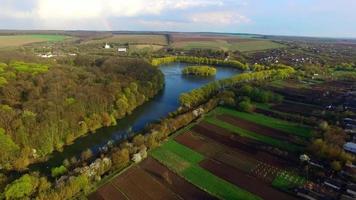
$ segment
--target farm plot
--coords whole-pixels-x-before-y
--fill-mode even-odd
[[[92,40],[85,42],[85,44],[103,44],[107,43],[128,44],[133,44],[138,45],[136,44],[156,45],[167,45],[167,40],[165,36],[163,35],[146,35],[128,34],[116,34],[112,36],[107,38],[102,39]]]
[[[64,40],[71,37],[67,36],[61,35],[51,35],[39,34],[35,34],[33,35],[16,35],[0,36],[0,48],[9,47],[15,47],[33,43],[44,42],[56,42]]]
[[[158,199],[179,199],[177,195],[160,183],[154,179],[142,169],[136,166],[134,166],[128,171],[116,179],[113,180],[112,184],[120,191],[130,200],[153,199],[151,200]]]
[[[184,178],[198,187],[221,199],[260,199],[260,197],[254,195],[216,176],[200,167],[198,163],[204,160],[204,156],[172,140],[171,140],[166,143],[160,147],[152,151],[151,154],[153,157]],[[184,168],[178,163],[183,163],[181,162],[185,163]]]
[[[309,104],[302,104],[295,102],[288,101],[284,101],[283,103],[273,106],[271,108],[278,111],[283,112],[290,113],[307,116],[313,116],[313,112],[318,111],[320,111],[320,108]]]
[[[229,51],[227,50],[244,52],[253,51],[258,51],[262,50],[280,48],[284,47],[284,45],[274,42],[270,40],[257,39],[253,38],[243,38],[238,36],[226,35],[192,35],[194,34],[189,35],[173,34],[172,39],[172,48],[178,48],[187,50],[196,49],[209,49],[222,50]]]
[[[182,144],[207,157],[207,158],[199,163],[200,166],[217,176],[239,187],[257,195],[265,199],[296,199],[289,195],[272,188],[272,182],[276,177],[276,176],[282,172],[281,168],[285,169],[289,168],[275,163],[278,158],[255,151],[257,153],[250,154],[235,148],[231,148],[222,144],[217,141],[206,136],[203,134],[212,129],[216,130],[212,125],[207,129],[201,129],[196,127],[201,127],[204,122],[203,122],[191,128],[193,129],[185,132],[175,137],[174,140]],[[221,131],[215,133],[218,137],[216,138],[221,138]],[[231,133],[224,132],[223,134],[235,136]],[[262,162],[270,160],[268,163]]]
[[[224,121],[233,125],[236,126],[240,127],[246,130],[261,134],[267,136],[282,140],[285,140],[292,143],[298,144],[298,138],[296,138],[296,136],[286,132],[272,128],[261,125],[254,122],[249,121],[239,118],[234,117],[227,115],[222,115],[217,117],[218,120]]]
[[[249,175],[244,172],[237,169],[216,161],[212,160],[206,160],[199,164],[203,167],[203,168],[224,179],[250,192],[260,196],[264,199],[268,200],[269,199],[281,199],[285,200],[292,199],[297,199],[287,194],[274,189],[254,177]]]
[[[225,129],[233,133],[250,139],[255,140],[280,149],[295,153],[301,152],[303,149],[303,147],[298,145],[292,144],[287,141],[284,141],[276,139],[272,137],[267,136],[257,133],[243,129],[237,126],[232,125],[226,122],[218,120],[218,119],[210,117],[211,118],[206,118],[206,122],[207,122]]]
[[[134,166],[113,180],[102,187],[94,193],[89,196],[89,200],[112,200],[121,199],[134,200],[149,199],[153,200],[158,199],[180,199],[179,196],[172,191],[154,178],[148,173],[144,170],[138,166]]]
[[[215,141],[234,149],[236,151],[247,155],[255,158],[261,161],[282,167],[288,167],[294,161],[288,157],[279,157],[277,158],[269,153],[257,149],[263,145],[252,140],[246,138],[240,137],[222,128],[205,122],[202,122],[198,125],[192,128],[193,131],[209,138]]]
[[[281,120],[274,118],[269,117],[261,114],[253,113],[246,113],[221,107],[220,107],[214,110],[215,115],[216,114],[225,114],[229,115],[249,121],[257,123],[264,126],[283,131],[297,136],[306,138],[307,139],[311,138],[313,136],[311,128],[307,126],[290,122]]]
[[[150,174],[151,175],[158,181],[170,189],[177,194],[182,198],[186,200],[192,200],[199,199],[210,200],[217,199],[217,198],[212,196],[196,187],[168,169],[168,168],[161,164],[157,161],[150,157],[148,157],[148,158],[141,163],[140,162],[140,167]]]

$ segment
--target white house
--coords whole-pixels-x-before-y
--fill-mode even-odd
[[[110,49],[112,47],[106,43],[104,47],[106,49]]]
[[[121,48],[118,48],[118,52],[125,52],[126,53],[127,52],[127,48],[123,47],[119,47]]]

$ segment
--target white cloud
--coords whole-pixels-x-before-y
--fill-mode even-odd
[[[213,11],[209,12],[205,12],[197,13],[191,15],[190,18],[191,21],[197,23],[204,23],[220,25],[229,25],[234,24],[249,23],[251,20],[247,17],[236,12],[230,11]]]
[[[189,0],[38,0],[38,5],[36,9],[38,16],[42,19],[59,19],[63,20],[72,19],[83,19],[103,17],[132,17],[144,15],[157,15],[166,10],[185,9],[196,7],[215,6],[223,5],[223,1],[219,0],[199,0],[193,1]]]

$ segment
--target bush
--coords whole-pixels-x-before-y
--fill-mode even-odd
[[[51,173],[52,177],[58,177],[66,173],[67,172],[67,168],[65,166],[61,165],[62,166],[56,167],[51,169]]]
[[[245,101],[241,101],[238,105],[238,110],[245,112],[253,112],[255,108],[253,104],[251,104],[251,102],[247,100],[243,100]]]

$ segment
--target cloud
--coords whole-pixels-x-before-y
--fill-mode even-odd
[[[216,6],[223,5],[223,1],[219,0],[197,0],[195,1],[181,0],[113,0],[45,0],[38,0],[37,13],[41,19],[58,19],[62,20],[73,19],[86,19],[102,17],[133,17],[145,15],[158,15],[167,10],[186,9],[196,7]]]
[[[191,21],[197,23],[204,23],[220,25],[228,25],[235,24],[248,23],[252,21],[247,17],[236,12],[232,11],[212,11],[210,12],[204,12],[192,14],[190,17]]]

